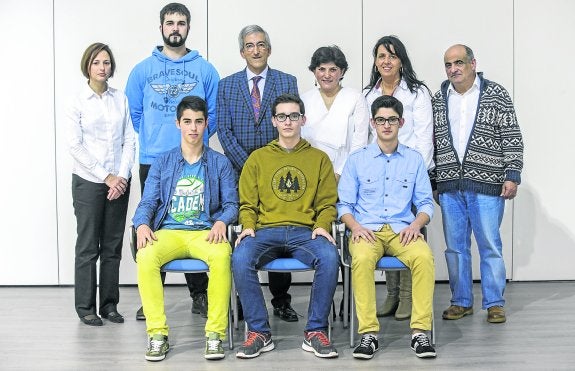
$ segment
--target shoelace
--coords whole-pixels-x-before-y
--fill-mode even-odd
[[[150,339],[150,344],[151,352],[159,352],[163,343],[165,343],[161,340]]]
[[[372,339],[376,338],[372,335],[365,335],[361,337],[360,346],[363,347],[370,347],[372,343]]]
[[[329,340],[323,331],[313,331],[312,332],[308,332],[308,337],[310,340],[314,337],[317,337],[324,347],[325,346],[329,346],[330,344]]]
[[[258,332],[249,331],[247,340],[244,343],[244,347],[247,347],[252,346],[253,343],[260,337],[265,345],[265,338],[262,334],[256,333]]]
[[[422,346],[430,346],[430,342],[428,338],[425,334],[420,334],[416,335],[417,342]]]
[[[219,348],[220,340],[208,340],[207,344],[208,346],[208,351],[217,351]]]

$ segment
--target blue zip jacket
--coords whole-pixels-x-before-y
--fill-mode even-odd
[[[135,228],[143,224],[148,225],[154,232],[159,229],[169,210],[177,182],[182,172],[185,162],[179,146],[160,155],[152,165],[146,181],[143,195],[132,220]],[[230,162],[224,155],[204,146],[204,151],[201,160],[205,167],[205,189],[204,197],[206,201],[205,210],[211,223],[220,220],[228,226],[237,220],[239,200],[237,186],[237,177]]]

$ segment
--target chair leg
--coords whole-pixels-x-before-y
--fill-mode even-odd
[[[349,321],[350,297],[349,286],[350,282],[349,279],[350,271],[349,267],[344,267],[345,277],[344,276],[343,291],[344,291],[343,296],[344,303],[343,308],[343,325],[344,329],[348,328],[349,326]]]
[[[349,324],[350,332],[350,348],[354,348],[355,327],[355,305],[353,287],[351,284],[351,278],[349,282],[350,298],[350,319]]]
[[[233,351],[234,346],[233,339],[233,328],[232,309],[232,301],[230,296],[230,304],[228,314],[228,339],[229,349]]]

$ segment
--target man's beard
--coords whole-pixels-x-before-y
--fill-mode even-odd
[[[165,35],[163,35],[164,44],[170,47],[180,47],[185,44],[186,40],[186,37],[182,37],[179,33],[172,33],[169,37],[165,37]],[[171,39],[169,39],[173,36],[178,36],[179,38],[175,41],[171,41]]]

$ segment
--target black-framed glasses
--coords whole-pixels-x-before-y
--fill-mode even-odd
[[[381,126],[387,124],[391,126],[395,126],[399,125],[400,118],[396,116],[392,116],[388,118],[387,118],[379,116],[373,119],[376,125]]]
[[[256,48],[262,50],[267,50],[268,46],[266,42],[261,41],[254,44],[255,43],[247,43],[244,45],[244,49],[248,52],[251,52],[255,50]]]
[[[293,122],[297,121],[303,116],[301,113],[297,112],[294,112],[290,113],[280,113],[273,116],[280,122],[283,122],[287,120],[288,118]]]

